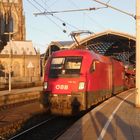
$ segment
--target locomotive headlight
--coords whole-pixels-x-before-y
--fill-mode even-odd
[[[44,87],[42,88],[47,89],[48,87],[48,83],[46,82],[44,82]]]
[[[82,90],[83,90],[85,86],[85,82],[79,82],[79,88],[77,89]]]

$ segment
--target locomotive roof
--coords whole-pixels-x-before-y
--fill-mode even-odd
[[[72,49],[68,50],[60,50],[53,53],[52,56],[56,56],[54,57],[61,56],[74,56],[77,55],[75,56],[80,55],[82,56],[91,54],[91,51],[83,49]]]
[[[82,49],[72,49],[68,50],[63,50],[57,51],[52,54],[53,57],[68,56],[82,56],[86,57],[84,56],[91,58],[91,57],[102,62],[105,62],[110,61],[110,58],[102,55],[98,53],[96,53],[93,51]]]

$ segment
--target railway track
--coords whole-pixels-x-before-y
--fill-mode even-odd
[[[27,104],[27,102],[24,104],[16,105],[9,108],[4,109],[0,111],[0,140],[3,139],[7,139],[7,137],[8,137],[20,130],[24,123],[28,121],[30,119],[32,123],[35,120],[33,119],[43,115],[40,114],[43,114],[43,110],[40,109],[39,104],[38,102],[31,102]]]
[[[47,113],[46,113],[42,110],[36,109],[37,107],[37,105],[39,109],[39,104],[36,104],[35,107],[33,102],[32,104],[34,105],[26,105],[26,107],[22,106],[18,106],[17,108],[9,109],[9,111],[5,110],[1,112],[0,119],[0,140],[27,140],[34,139],[39,140],[41,139],[54,140],[56,139],[61,135],[76,121],[82,116],[85,114],[80,114],[76,116],[70,117],[53,116]],[[18,118],[19,119],[13,122],[8,126],[10,128],[3,129],[4,131],[2,131],[1,130],[1,124],[5,123],[6,122],[5,119],[6,117],[10,117],[9,115],[14,118]],[[1,135],[3,134],[1,133],[5,131],[8,132],[7,134]],[[31,113],[31,109],[35,109],[37,110],[33,111]],[[2,114],[2,112],[6,112],[9,114]],[[12,110],[16,110],[16,112],[12,112]],[[87,112],[94,108],[95,106],[94,107],[87,111]],[[21,111],[22,109],[23,113],[22,115]],[[41,111],[39,112],[37,114],[37,111]],[[22,116],[24,118],[19,118]]]
[[[42,139],[53,140],[57,138],[59,136],[67,129],[78,119],[79,119],[80,115],[72,117],[67,117],[53,116],[45,112],[44,110],[40,109],[39,104],[38,102],[32,102],[29,104],[25,103],[24,105],[17,105],[0,111],[0,140],[9,140],[7,139],[20,140],[36,139],[38,138],[39,140]]]
[[[9,139],[9,140],[13,140],[21,137],[25,135],[31,131],[41,126],[50,121],[54,119],[56,117],[52,117],[48,119],[33,126],[32,127],[25,130],[17,134],[10,138]]]
[[[41,139],[54,140],[56,139],[66,131],[75,121],[79,119],[80,115],[79,116],[69,117],[53,116],[50,117],[43,121],[38,123],[33,126],[32,126],[29,128],[25,129],[13,136],[8,139],[9,140],[26,140],[24,139],[29,140],[34,139],[39,140]]]

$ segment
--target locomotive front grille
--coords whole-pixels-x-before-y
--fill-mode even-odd
[[[63,95],[65,94],[61,95],[62,94],[57,95],[55,94],[50,96],[50,100],[51,108],[55,108],[59,109],[64,108],[70,109],[74,107],[76,107],[80,109],[78,110],[82,110],[83,106],[84,106],[83,97],[84,93],[77,93],[79,94]]]
[[[54,108],[60,109],[63,108],[69,108],[70,106],[71,97],[66,95],[59,95],[55,96],[57,95],[53,95],[50,97],[51,107]]]

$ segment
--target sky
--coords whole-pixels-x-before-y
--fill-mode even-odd
[[[113,30],[115,31],[127,33],[135,36],[135,32],[136,28],[135,23],[136,22],[134,18],[130,16],[114,10],[110,8],[106,8],[102,5],[98,3],[93,0],[23,0],[23,10],[25,15],[26,29],[26,40],[32,40],[33,43],[36,49],[43,53],[45,52],[48,46],[51,42],[52,41],[67,41],[72,40],[70,34],[71,32],[81,30],[87,30],[91,32],[96,33],[102,32],[108,30]],[[135,15],[136,0],[99,0],[102,2],[107,3],[108,1],[108,4],[124,11],[132,14]],[[76,9],[99,8],[100,6],[100,9],[92,11],[87,10],[85,11],[75,12],[71,12],[63,13],[63,12],[51,15],[42,15],[34,16],[34,13],[40,13],[46,11],[46,12],[57,11],[69,10]],[[63,31],[65,30],[66,32]]]

